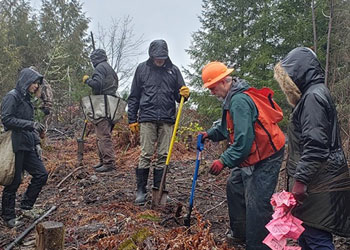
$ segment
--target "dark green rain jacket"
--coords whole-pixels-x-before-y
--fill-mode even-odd
[[[258,111],[252,99],[248,95],[242,92],[249,88],[248,83],[244,80],[236,78],[232,85],[230,90],[223,103],[223,114],[220,122],[207,131],[209,139],[213,141],[221,141],[229,138],[229,134],[227,130],[226,113],[229,112],[233,120],[234,128],[234,141],[224,153],[219,157],[226,167],[233,168],[239,166],[240,163],[244,161],[249,154],[255,137],[254,130],[254,124],[258,116]]]

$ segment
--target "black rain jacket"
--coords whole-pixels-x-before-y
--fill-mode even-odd
[[[150,58],[146,61],[138,65],[133,80],[130,94],[128,100],[128,114],[129,124],[137,122],[152,122],[157,121],[171,123],[175,122],[176,107],[175,102],[180,102],[180,98],[179,89],[183,86],[185,86],[184,80],[178,67],[173,64],[168,56],[168,50],[166,42],[163,40],[155,40],[150,44],[149,53]],[[153,58],[165,58],[165,64],[161,67],[156,66],[153,62]]]
[[[297,180],[307,184],[309,195],[301,206],[296,207],[293,212],[299,218],[307,225],[345,237],[350,237],[350,184],[349,171],[342,147],[336,109],[328,88],[324,85],[324,72],[314,52],[307,48],[295,48],[281,61],[281,65],[299,89],[302,94],[291,115],[291,120],[288,133],[289,139],[289,149],[288,174]]]
[[[92,52],[90,58],[92,63],[95,69],[91,78],[85,82],[92,88],[92,93],[95,95],[110,95],[115,96],[118,88],[118,77],[116,73],[112,67],[108,64],[107,59],[106,52],[101,49],[97,49]]]
[[[32,69],[26,68],[20,72],[15,89],[8,92],[2,100],[1,109],[1,114],[2,122],[6,130],[12,130],[12,139],[13,149],[15,153],[21,150],[26,151],[31,151],[35,150],[35,145],[39,144],[40,140],[37,132],[34,131],[34,108],[31,102],[31,97],[28,89],[31,84],[39,81],[41,85],[44,77]]]

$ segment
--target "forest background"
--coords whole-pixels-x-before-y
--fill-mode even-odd
[[[285,118],[281,124],[284,129],[291,109],[273,77],[273,66],[292,49],[298,46],[312,47],[326,70],[326,82],[336,101],[345,151],[349,154],[350,114],[350,103],[348,99],[350,95],[350,0],[203,0],[200,18],[201,28],[193,32],[190,48],[185,48],[191,59],[191,64],[181,69],[186,80],[192,91],[190,100],[185,108],[195,110],[196,116],[187,116],[181,123],[182,128],[195,132],[200,129],[207,128],[221,116],[221,103],[207,91],[202,91],[201,70],[207,62],[217,60],[235,68],[235,75],[247,79],[252,86],[259,88],[265,86],[272,88],[275,92],[275,99],[282,107],[285,113]],[[88,29],[90,20],[83,11],[81,0],[43,0],[39,10],[34,10],[27,0],[2,0],[0,4],[0,99],[15,86],[18,73],[24,67],[35,66],[52,86],[54,93],[53,111],[47,123],[48,127],[54,128],[68,127],[79,128],[84,118],[79,106],[80,98],[90,94],[90,89],[82,83],[82,76],[93,71],[89,58],[92,48],[90,33]],[[133,74],[138,63],[134,59],[141,54],[139,47],[145,43],[141,36],[133,33],[132,17],[127,16],[112,22],[110,27],[100,27],[95,37],[97,46],[106,50],[111,64],[119,76],[121,96],[126,99],[128,95]],[[43,118],[38,114],[38,120]]]

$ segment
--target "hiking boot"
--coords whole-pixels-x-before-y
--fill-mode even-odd
[[[23,209],[22,209],[21,213],[23,217],[24,217],[35,220],[39,218],[45,211],[45,210],[38,208],[33,208],[29,210]]]
[[[102,164],[101,162],[93,166],[94,170],[95,169],[99,168],[103,166],[103,162]]]
[[[102,166],[95,169],[95,171],[100,173],[103,172],[109,172],[115,170],[115,167],[102,165]]]
[[[5,227],[6,225],[9,228],[22,227],[20,226],[24,225],[24,223],[18,219],[16,218],[15,218],[8,220],[4,220]]]

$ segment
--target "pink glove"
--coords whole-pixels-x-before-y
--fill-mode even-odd
[[[307,196],[306,190],[307,192],[307,188],[306,184],[303,183],[297,180],[296,180],[294,184],[292,189],[292,193],[294,196],[294,197],[298,203],[299,204],[303,204],[303,202]]]
[[[198,133],[202,135],[202,138],[201,143],[204,143],[205,141],[208,137],[208,133],[206,132],[200,132]]]
[[[220,173],[223,169],[224,168],[224,164],[219,160],[215,160],[214,162],[213,160],[212,166],[210,168],[209,173],[215,175],[221,174]]]

